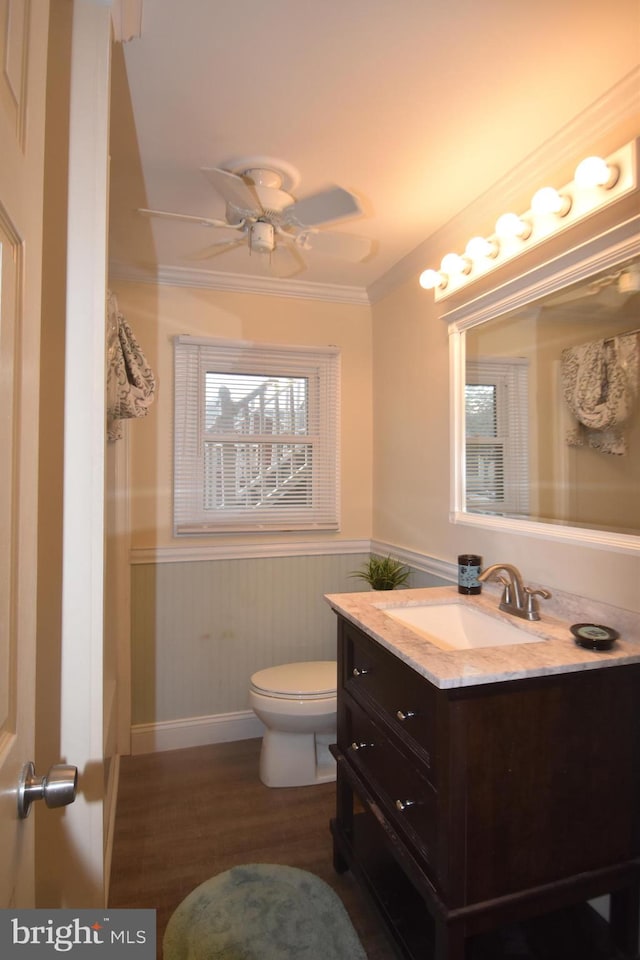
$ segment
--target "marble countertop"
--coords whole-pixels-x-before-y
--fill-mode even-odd
[[[568,619],[541,611],[541,620],[532,623],[498,610],[499,595],[485,590],[481,595],[469,596],[458,594],[457,585],[393,591],[373,591],[343,594],[328,594],[324,597],[334,610],[366,633],[439,688],[450,688],[616,666],[640,662],[640,627],[637,616],[611,608],[607,608],[608,619],[596,619],[584,615],[585,603],[566,601],[564,611]],[[423,604],[440,604],[444,602],[465,604],[525,632],[541,641],[513,645],[467,649],[442,649],[411,628],[400,623],[385,613],[385,608]],[[621,635],[610,650],[594,652],[578,646],[569,628],[575,622],[597,622],[616,628]]]

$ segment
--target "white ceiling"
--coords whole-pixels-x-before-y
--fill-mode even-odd
[[[135,209],[151,207],[216,218],[224,216],[224,203],[199,170],[204,166],[224,166],[235,158],[259,154],[281,158],[301,173],[295,195],[301,198],[335,182],[359,196],[364,216],[330,228],[371,238],[374,253],[356,265],[305,252],[306,267],[294,280],[367,288],[442,225],[500,179],[630,72],[638,61],[638,0],[351,0],[215,0],[144,0],[142,37],[115,49],[112,106],[111,260],[121,269],[195,269],[245,276],[272,276],[269,260],[243,247],[202,262],[190,257],[223,235],[201,225],[142,218]]]

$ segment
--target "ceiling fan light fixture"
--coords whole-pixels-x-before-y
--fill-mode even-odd
[[[265,221],[258,221],[251,225],[249,236],[249,244],[251,252],[266,253],[271,253],[275,247],[275,232],[272,224]]]
[[[321,232],[316,229],[337,220],[343,220],[363,214],[358,199],[348,191],[338,186],[328,186],[297,201],[290,191],[298,181],[299,173],[290,165],[273,157],[258,156],[232,161],[227,165],[218,167],[202,167],[201,172],[225,202],[225,220],[159,210],[140,210],[145,214],[235,231],[237,239],[216,241],[192,259],[208,259],[227,249],[232,249],[246,241],[250,253],[277,257],[278,263],[295,261],[298,270],[307,267],[299,251],[310,250],[323,255],[359,263],[372,252],[370,239],[349,234]]]

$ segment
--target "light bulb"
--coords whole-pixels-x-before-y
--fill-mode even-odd
[[[442,273],[433,269],[427,269],[420,274],[419,282],[421,287],[428,290],[439,288],[444,289],[447,285],[447,277]]]
[[[583,188],[589,188],[602,187],[609,190],[617,181],[619,174],[619,168],[614,165],[609,165],[602,157],[592,156],[581,161],[575,171],[574,178],[576,184]]]
[[[443,258],[441,262],[441,270],[450,276],[469,273],[472,265],[470,261],[466,258],[454,253],[448,253]]]
[[[503,239],[518,239],[525,240],[530,236],[532,228],[530,223],[513,213],[507,213],[499,217],[496,223],[495,231],[498,236]]]
[[[470,239],[467,244],[465,250],[465,254],[472,260],[480,260],[484,258],[495,258],[499,251],[499,244],[494,240],[478,236]]]
[[[557,190],[551,187],[543,187],[536,192],[532,198],[531,207],[532,211],[539,215],[555,214],[560,217],[565,216],[571,208],[572,203],[571,198],[567,195],[560,194]]]

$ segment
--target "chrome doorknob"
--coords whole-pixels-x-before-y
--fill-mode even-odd
[[[69,765],[59,764],[51,766],[47,774],[43,777],[36,777],[34,763],[29,761],[23,768],[18,787],[18,816],[22,819],[26,818],[30,811],[31,805],[35,800],[44,799],[48,808],[62,807],[75,801],[77,790],[78,772],[77,767]]]

